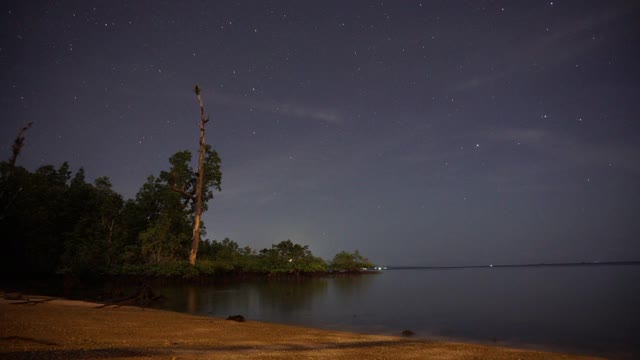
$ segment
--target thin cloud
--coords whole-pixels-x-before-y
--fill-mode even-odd
[[[492,130],[487,133],[482,135],[489,139],[493,140],[509,142],[530,143],[545,141],[551,137],[551,133],[549,131],[535,128],[505,128],[507,129]]]
[[[255,109],[260,111],[286,115],[287,116],[317,120],[332,124],[341,124],[343,120],[338,111],[331,109],[326,109],[316,108],[304,105],[279,102],[272,100],[260,100],[250,97],[241,96],[226,94],[219,92],[214,92],[212,98],[215,102],[226,105],[247,107]]]
[[[335,112],[328,110],[322,110],[309,108],[296,105],[288,104],[282,104],[281,106],[276,108],[276,112],[282,113],[288,115],[293,116],[310,118],[320,120],[329,123],[338,124],[342,123],[341,117]]]
[[[502,69],[474,76],[453,86],[453,91],[463,91],[477,88],[486,84],[511,76],[532,66],[542,68],[562,63],[579,56],[602,44],[603,39],[599,37],[594,38],[593,33],[596,28],[603,26],[615,20],[626,13],[625,8],[592,16],[576,19],[558,29],[554,29],[553,33],[546,37],[540,37],[536,39],[516,39],[516,43],[511,46],[511,51],[499,55],[500,61],[503,65]]]
[[[532,148],[544,156],[557,159],[566,164],[574,164],[587,167],[592,166],[623,168],[632,173],[640,174],[640,152],[637,146],[625,145],[613,143],[593,143],[579,137],[568,134],[533,128],[507,128],[491,130],[482,135],[489,139],[500,142],[517,143]]]

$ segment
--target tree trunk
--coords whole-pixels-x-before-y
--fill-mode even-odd
[[[200,227],[202,211],[202,200],[204,177],[205,138],[205,124],[210,120],[205,116],[203,103],[200,94],[200,87],[196,84],[194,91],[195,91],[200,108],[200,132],[199,145],[198,168],[198,176],[196,186],[196,191],[195,195],[196,199],[196,205],[191,248],[189,259],[190,265],[195,265],[200,238]]]
[[[21,150],[24,145],[25,136],[24,135],[27,130],[30,129],[34,122],[30,122],[20,129],[17,136],[14,141],[12,148],[12,155],[9,161],[9,169],[10,173],[13,173],[15,169],[15,164],[18,156]]]

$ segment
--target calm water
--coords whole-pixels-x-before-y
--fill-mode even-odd
[[[389,270],[377,275],[315,279],[239,282],[220,285],[153,288],[169,298],[161,308],[195,314],[220,317],[241,313],[248,319],[368,333],[399,335],[402,330],[411,329],[419,337],[520,345],[529,347],[608,355],[623,358],[640,358],[640,266],[635,265],[615,266],[585,266],[452,269],[444,270]]]

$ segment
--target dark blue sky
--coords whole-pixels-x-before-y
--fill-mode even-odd
[[[379,264],[432,265],[609,260],[636,260],[640,258],[640,132],[639,71],[640,9],[634,1],[64,1],[6,1],[1,5],[0,72],[0,143],[7,159],[18,127],[33,120],[19,164],[31,169],[68,160],[74,169],[83,166],[91,179],[105,174],[125,197],[133,197],[147,177],[168,168],[168,156],[181,149],[197,150],[198,105],[192,90],[196,81],[204,88],[203,99],[210,119],[207,141],[218,150],[223,161],[223,185],[204,217],[211,240],[227,237],[257,249],[288,239],[310,246],[314,253],[329,259],[339,250],[358,250]]]

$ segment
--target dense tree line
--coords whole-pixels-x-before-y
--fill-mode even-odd
[[[0,265],[2,273],[43,274],[65,273],[82,274],[125,274],[171,276],[209,275],[232,272],[283,273],[295,274],[333,270],[356,270],[373,265],[358,253],[341,252],[329,263],[311,253],[308,247],[286,240],[260,251],[240,246],[233,240],[200,240],[197,264],[191,266],[188,261],[191,245],[194,216],[192,193],[197,174],[190,168],[191,153],[183,150],[170,157],[171,170],[162,172],[157,176],[149,176],[133,199],[125,199],[113,190],[109,178],[99,177],[93,183],[87,182],[82,167],[74,174],[66,162],[57,168],[50,165],[43,166],[31,172],[10,162],[0,162],[0,230],[2,245]],[[204,202],[213,198],[213,190],[220,189],[220,159],[215,151],[207,146]],[[206,235],[204,223],[200,233]]]

